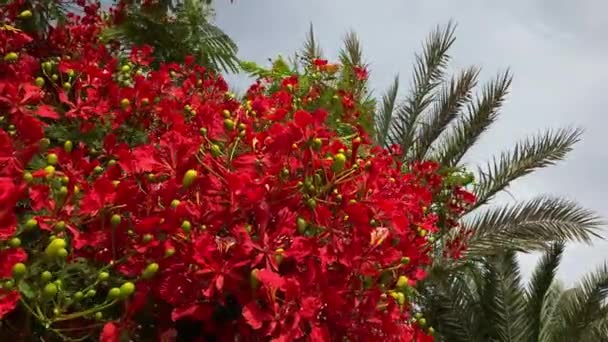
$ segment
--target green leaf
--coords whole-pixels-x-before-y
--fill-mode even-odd
[[[399,78],[398,74],[391,85],[383,96],[375,118],[376,122],[376,143],[381,146],[386,146],[390,127],[393,114],[396,104],[399,87]]]
[[[595,213],[582,207],[575,202],[560,198],[545,196],[540,196],[530,200],[512,204],[507,204],[490,208],[472,218],[465,217],[461,225],[473,234],[469,240],[467,254],[472,255],[478,255],[499,253],[504,250],[513,249],[524,251],[543,249],[553,242],[560,241],[574,241],[589,243],[592,238],[600,237],[597,232],[604,222]]]
[[[25,281],[22,281],[18,282],[18,289],[20,293],[28,299],[33,299],[36,295],[34,291],[30,285]]]
[[[499,111],[508,93],[512,78],[509,70],[497,76],[495,80],[489,83],[484,87],[481,97],[477,99],[474,103],[468,104],[467,115],[459,117],[452,128],[439,143],[439,148],[431,154],[430,159],[436,160],[441,164],[447,166],[454,166],[458,164],[462,158],[479,139],[482,134],[495,122],[498,117]]]
[[[529,326],[528,333],[526,340],[530,342],[540,341],[543,324],[543,310],[545,307],[545,299],[554,282],[556,274],[565,246],[560,242],[552,245],[545,253],[535,268],[527,290],[527,314]]]
[[[583,278],[576,287],[564,292],[558,305],[556,314],[558,319],[561,323],[553,332],[551,341],[561,342],[574,341],[581,341],[581,338],[593,323],[605,319],[608,315],[608,309],[605,303],[608,296],[608,265],[604,264],[588,275]]]
[[[356,134],[358,131],[356,127],[350,124],[349,124],[341,122],[336,124],[336,129],[338,136],[343,137],[350,136]]]
[[[440,85],[443,79],[446,66],[449,59],[448,51],[455,40],[454,32],[455,28],[453,24],[449,23],[445,28],[437,28],[429,37],[424,47],[422,55],[417,55],[415,64],[412,90],[410,94],[403,105],[398,108],[391,124],[389,139],[389,144],[400,144],[404,151],[408,151],[414,141],[415,134],[418,128],[418,119],[433,101],[432,93],[435,88]]]
[[[315,59],[322,58],[322,52],[320,47],[318,43],[315,39],[313,27],[312,22],[310,25],[309,31],[306,37],[303,49],[302,50],[302,57],[306,63],[311,63]]]
[[[280,56],[273,62],[272,67],[272,72],[279,75],[290,75],[291,71],[289,66],[281,56]]]
[[[508,152],[504,152],[497,158],[493,158],[492,162],[487,164],[485,168],[478,168],[478,178],[479,182],[475,190],[475,194],[477,198],[477,202],[471,210],[486,203],[497,193],[506,188],[515,180],[532,172],[537,169],[553,165],[558,161],[562,160],[572,149],[573,145],[579,141],[582,133],[581,129],[561,129],[556,131],[550,130],[519,142],[515,145],[512,151]]]
[[[471,100],[471,95],[474,87],[476,86],[479,73],[479,69],[475,67],[471,67],[460,73],[457,78],[452,78],[449,83],[443,85],[434,98],[433,104],[421,125],[415,141],[413,159],[418,160],[423,159],[437,138],[443,133],[450,123],[458,117],[463,106]]]

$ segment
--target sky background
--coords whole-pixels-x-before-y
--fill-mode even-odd
[[[379,96],[397,73],[404,89],[409,85],[414,53],[420,51],[422,42],[433,28],[453,20],[458,24],[456,42],[452,50],[451,69],[459,70],[470,65],[483,67],[482,79],[486,80],[509,66],[515,75],[511,94],[502,112],[501,119],[476,147],[468,159],[473,163],[489,159],[492,155],[508,148],[517,140],[543,129],[574,125],[585,129],[584,137],[566,161],[517,182],[510,190],[514,198],[502,197],[503,201],[523,200],[542,193],[572,198],[607,218],[608,170],[607,122],[608,94],[608,4],[605,0],[514,0],[501,2],[478,0],[444,1],[426,0],[411,1],[401,0],[361,1],[357,0],[237,0],[232,4],[227,0],[216,0],[216,23],[237,42],[240,58],[263,63],[279,54],[290,56],[301,47],[311,22],[327,59],[335,60],[344,34],[353,29],[360,38],[371,72],[371,84]],[[561,265],[559,277],[570,284],[608,259],[608,242],[598,241],[592,247],[570,244]],[[526,255],[521,258],[522,270],[528,275],[538,257]],[[238,90],[245,90],[248,83],[243,77],[230,77],[231,85]]]

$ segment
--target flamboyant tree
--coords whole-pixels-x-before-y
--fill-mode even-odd
[[[104,341],[209,338],[216,340],[375,340],[430,341],[433,330],[415,319],[415,285],[423,280],[434,255],[434,234],[447,229],[474,200],[460,171],[445,169],[435,162],[402,161],[400,146],[385,149],[375,145],[364,127],[369,125],[370,113],[362,111],[358,85],[366,80],[365,66],[354,63],[333,64],[315,57],[302,73],[288,73],[279,63],[252,86],[243,99],[236,99],[222,78],[189,55],[180,62],[165,63],[150,45],[121,47],[121,41],[107,41],[99,37],[123,15],[124,7],[102,17],[98,3],[82,3],[81,16],[72,13],[43,32],[23,30],[36,8],[14,1],[0,9],[0,114],[0,309],[2,338],[59,340],[97,339]]]

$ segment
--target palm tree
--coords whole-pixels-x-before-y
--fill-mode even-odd
[[[588,275],[574,287],[566,289],[555,277],[564,249],[564,243],[555,243],[547,249],[534,271],[531,279],[527,285],[522,284],[520,272],[518,268],[515,253],[511,251],[490,257],[473,267],[463,268],[431,286],[435,295],[427,297],[423,304],[435,330],[438,341],[462,342],[489,341],[547,342],[598,342],[608,340],[608,307],[606,300],[608,293],[608,265],[604,265]]]

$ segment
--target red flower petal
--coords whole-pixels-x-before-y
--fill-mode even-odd
[[[268,287],[270,287],[278,289],[282,288],[285,284],[285,280],[278,274],[268,269],[263,269],[258,271],[257,276],[258,280],[263,284]]]
[[[0,290],[0,321],[7,314],[11,312],[16,306],[19,300],[20,296],[18,291],[12,291],[6,294],[5,290]]]
[[[303,110],[299,110],[294,113],[294,118],[295,122],[298,127],[304,127],[309,125],[313,122],[313,118],[311,114]]]
[[[59,119],[60,117],[59,115],[51,106],[47,105],[40,105],[36,111],[36,114],[40,117],[54,119]]]
[[[242,311],[242,315],[245,319],[248,324],[255,330],[259,329],[262,327],[264,319],[266,315],[264,313],[258,305],[252,302],[250,302],[244,307]]]

